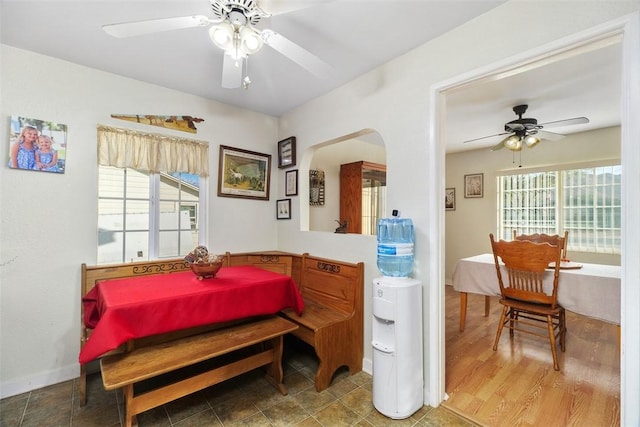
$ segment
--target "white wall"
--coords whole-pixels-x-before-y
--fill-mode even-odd
[[[43,179],[38,174],[0,168],[0,240],[1,318],[2,348],[0,366],[1,392],[6,395],[77,376],[80,263],[94,261],[96,244],[96,185],[95,123],[125,126],[109,118],[110,113],[187,114],[205,118],[197,137],[212,142],[211,171],[217,171],[217,143],[276,154],[275,141],[291,135],[296,135],[300,177],[309,171],[311,146],[363,129],[378,130],[387,148],[388,185],[388,213],[395,208],[414,220],[416,232],[416,260],[414,276],[425,281],[430,272],[428,201],[441,195],[427,193],[428,170],[429,88],[436,84],[640,9],[640,1],[588,2],[512,1],[283,116],[280,121],[189,96],[2,46],[2,98],[0,134],[7,135],[7,116],[15,114],[53,120],[69,125],[68,173]],[[211,210],[209,244],[216,252],[272,248],[275,242],[280,249],[354,261],[365,261],[365,368],[371,369],[371,317],[370,296],[372,279],[379,275],[375,258],[375,236],[300,231],[300,215],[308,215],[308,202],[304,196],[294,197],[291,221],[274,221],[274,200],[284,197],[284,170],[275,170],[270,203],[215,198],[215,176],[210,180]],[[523,16],[536,24],[512,37],[505,37],[504,22],[521,22]],[[441,283],[424,283],[423,307],[436,307],[427,290]],[[308,182],[300,179],[299,195],[308,194]],[[425,366],[433,365],[432,351],[425,351]],[[425,384],[433,383],[432,371],[425,369]],[[434,342],[425,323],[425,343]],[[440,396],[426,395],[426,399],[439,402]],[[41,238],[46,233],[55,235],[54,240]],[[265,221],[250,221],[258,213]]]
[[[166,89],[123,78],[29,52],[1,45],[2,105],[0,111],[0,135],[8,135],[9,116],[18,115],[58,122],[68,125],[67,167],[64,174],[41,173],[0,167],[0,242],[0,334],[1,338],[0,389],[3,397],[76,377],[79,372],[80,263],[95,264],[97,249],[97,182],[96,127],[98,123],[207,141],[210,145],[208,247],[215,252],[272,249],[276,246],[275,207],[278,186],[273,182],[270,202],[217,197],[218,146],[222,144],[269,154],[277,160],[277,119]],[[190,115],[203,118],[204,122],[197,124],[198,134],[193,134],[142,125],[110,118],[114,114]],[[2,137],[0,147],[3,166],[8,160],[8,138]],[[276,181],[277,161],[272,167],[272,178]]]
[[[301,174],[309,161],[306,151],[312,146],[368,127],[380,133],[385,143],[387,154],[387,210],[400,209],[403,216],[413,218],[416,235],[414,277],[425,281],[429,276],[430,268],[439,268],[430,264],[428,231],[430,223],[427,207],[433,198],[440,199],[440,193],[429,194],[426,185],[430,175],[426,167],[430,154],[427,149],[430,109],[430,87],[464,74],[578,32],[640,9],[640,2],[573,2],[511,1],[335,90],[284,115],[281,121],[281,135],[297,135],[298,151],[302,155]],[[283,250],[299,251],[303,249],[318,255],[365,262],[365,319],[371,319],[371,282],[378,274],[375,258],[375,236],[343,235],[301,231],[298,222],[308,208],[302,203],[293,208],[294,216],[292,221],[279,225],[279,247]],[[433,359],[435,352],[429,351],[428,344],[425,348],[425,401],[439,403],[444,395],[434,396],[428,393],[437,391],[435,372],[429,368],[442,362]],[[522,16],[538,24],[527,27],[527,31],[518,32],[517,37],[505,36],[504,22],[522,22]],[[429,288],[443,284],[425,282],[423,286],[423,312],[427,320],[427,308],[438,307],[442,302],[429,300]],[[371,367],[371,323],[365,320],[365,368]],[[423,329],[425,343],[440,342],[438,336],[431,336],[426,319]]]
[[[489,233],[497,234],[497,196],[496,177],[498,172],[518,168],[519,160],[513,165],[513,153],[505,149],[494,152],[487,149],[448,154],[446,162],[446,188],[456,188],[456,210],[445,212],[446,226],[446,276],[449,284],[455,264],[458,259],[492,251],[489,242]],[[620,127],[615,127],[569,135],[560,141],[543,141],[532,149],[523,149],[521,160],[523,169],[558,164],[575,164],[597,160],[620,159]],[[464,174],[484,173],[484,197],[464,199]],[[591,262],[620,265],[620,256],[568,252],[570,260],[584,262]]]

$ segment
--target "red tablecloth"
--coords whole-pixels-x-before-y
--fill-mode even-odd
[[[81,349],[79,360],[82,365],[132,339],[138,338],[214,323],[261,315],[274,314],[285,308],[292,308],[301,315],[304,305],[301,295],[295,283],[290,277],[251,266],[222,267],[215,278],[200,280],[190,271],[100,281],[83,299],[85,325],[94,329],[85,346]]]

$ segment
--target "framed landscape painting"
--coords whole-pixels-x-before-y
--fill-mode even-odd
[[[271,155],[259,153],[247,150],[221,145],[219,152],[218,189],[218,196],[223,197],[232,197],[265,200],[269,200],[270,175],[271,161]]]

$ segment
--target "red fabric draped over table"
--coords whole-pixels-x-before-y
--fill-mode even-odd
[[[304,305],[301,295],[295,283],[290,277],[251,266],[222,267],[214,279],[200,280],[190,271],[100,281],[83,299],[85,325],[94,329],[85,346],[81,349],[79,360],[82,365],[132,339],[144,337],[204,325],[262,315],[274,314],[285,308],[292,308],[301,315]]]

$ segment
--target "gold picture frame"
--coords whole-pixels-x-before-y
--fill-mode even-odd
[[[271,159],[271,155],[251,151],[227,146],[220,145],[219,156],[218,185],[218,190],[217,195],[220,197],[230,197],[263,200],[269,200]]]

